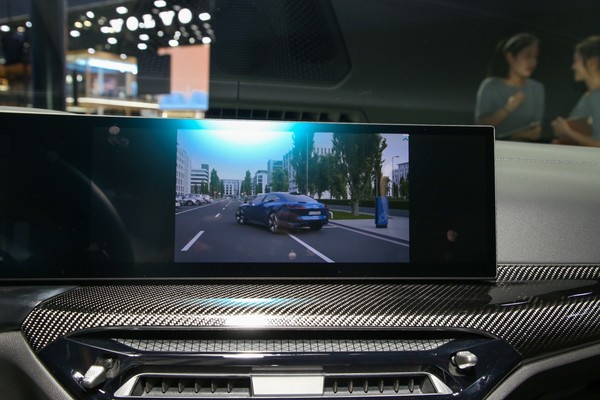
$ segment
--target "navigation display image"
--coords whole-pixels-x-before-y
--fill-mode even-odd
[[[194,129],[178,129],[177,134],[177,154],[175,188],[175,232],[174,261],[180,263],[404,263],[409,263],[409,181],[409,135],[401,133],[347,132],[309,129],[300,124],[275,124],[267,122],[260,124]]]

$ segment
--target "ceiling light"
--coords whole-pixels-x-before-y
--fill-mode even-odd
[[[139,23],[138,19],[136,17],[132,16],[128,17],[126,23],[127,28],[131,31],[134,31],[138,29]]]
[[[128,11],[129,10],[125,7],[121,6],[116,8],[117,13],[122,15],[127,13]]]
[[[125,54],[120,54],[120,58],[123,60],[127,59],[127,55]]]
[[[189,42],[190,44],[194,44],[195,42],[195,38],[191,37],[189,40]]]
[[[156,25],[156,23],[151,14],[144,14],[143,16],[143,20],[144,28],[147,29],[153,29]]]
[[[107,40],[108,43],[113,45],[117,43],[117,39],[113,37],[109,37]]]
[[[26,25],[26,27],[30,28],[32,27],[32,23],[29,21],[27,21],[25,25]]]
[[[83,22],[83,25],[86,27],[90,27],[92,26],[92,22],[88,20],[87,20]]]
[[[192,21],[193,17],[193,15],[191,11],[187,8],[182,8],[178,13],[178,18],[181,24],[186,24]]]
[[[143,41],[145,41],[149,40],[149,35],[145,34],[141,34],[140,36],[139,34],[139,39]]]
[[[71,32],[70,30],[70,36],[74,38],[80,37],[80,32],[76,30],[72,30]]]
[[[115,32],[121,32],[122,27],[124,22],[123,19],[119,18],[120,19],[114,19],[110,20],[110,24],[114,31]]]
[[[87,17],[91,19],[92,19],[96,16],[95,15],[92,11],[87,11],[86,14]]]
[[[83,26],[82,22],[78,21],[74,23],[74,26],[77,28],[81,28],[79,29],[83,28]]]
[[[101,33],[110,34],[114,33],[114,29],[112,27],[104,26],[100,28]]]
[[[164,32],[160,30],[157,32],[157,34],[159,37],[163,37],[164,36]]]
[[[211,15],[210,14],[205,12],[206,13],[203,13],[199,14],[199,19],[202,21],[207,21],[211,19]]]
[[[20,25],[17,29],[18,32],[21,33],[25,32],[26,28],[25,30],[25,27],[21,26]]]
[[[154,1],[154,6],[158,8],[161,8],[166,6],[166,1],[162,0],[156,0],[158,1]]]
[[[142,50],[146,50],[148,47],[146,43],[140,43],[137,45],[138,49]]]
[[[175,13],[174,11],[164,11],[159,13],[159,17],[160,17],[162,21],[165,26],[169,26],[172,24]]]
[[[173,47],[177,47],[179,44],[178,40],[172,39],[168,41],[169,45],[169,46]]]
[[[95,54],[96,50],[95,52],[95,49],[91,48],[87,48],[89,49],[87,50],[89,54]]]
[[[210,37],[203,37],[202,39],[202,43],[206,44],[210,44],[212,41]]]

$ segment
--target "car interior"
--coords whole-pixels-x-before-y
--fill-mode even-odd
[[[600,34],[597,0],[565,1],[367,0],[3,0],[0,11],[0,399],[204,399],[221,398],[294,399],[369,398],[498,399],[595,399],[600,397],[600,161],[593,99],[586,119],[575,112],[600,91],[592,77],[600,75],[600,54],[582,52],[582,46]],[[483,123],[476,115],[494,49],[504,49],[522,32],[535,37],[535,52],[523,79],[542,87],[541,118],[532,122],[536,137],[500,137],[502,123]],[[565,122],[574,130],[590,130],[584,142],[566,140],[560,131]],[[509,115],[518,108],[515,92],[497,112]]]

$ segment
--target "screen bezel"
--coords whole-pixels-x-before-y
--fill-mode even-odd
[[[198,266],[207,264],[154,263],[139,265],[111,263],[111,274],[74,268],[61,276],[55,273],[35,272],[28,275],[0,275],[0,280],[43,280],[80,281],[118,279],[123,280],[260,279],[490,279],[496,276],[496,265],[494,179],[494,135],[492,127],[464,126],[378,124],[263,121],[243,121],[244,124],[269,124],[273,126],[294,125],[317,131],[327,131],[342,129],[346,132],[408,133],[411,139],[410,154],[411,176],[411,253],[421,254],[419,261],[408,264],[400,264],[401,272],[392,268],[398,264],[380,263],[348,263],[328,265],[280,263],[264,264],[242,263],[213,263],[199,274]],[[435,258],[427,259],[431,252],[426,249],[413,248],[413,238],[418,238],[419,230],[413,223],[413,212],[424,215],[428,214],[431,207],[439,203],[431,193],[420,193],[413,188],[413,174],[417,175],[418,165],[425,165],[432,171],[442,173],[453,160],[443,155],[455,151],[454,158],[460,161],[454,166],[460,173],[460,165],[470,158],[478,157],[478,179],[485,179],[485,186],[477,191],[484,204],[480,204],[483,211],[477,218],[483,218],[487,231],[481,243],[485,248],[485,260],[468,261],[459,263],[437,263]],[[240,124],[240,121],[213,120],[185,120],[127,117],[62,115],[57,114],[0,113],[3,126],[13,134],[25,134],[29,131],[41,131],[58,132],[62,135],[90,135],[90,147],[93,140],[93,132],[116,126],[123,130],[174,132],[179,129],[191,130],[230,123]],[[436,189],[442,201],[451,201],[453,194],[441,184]],[[428,228],[436,228],[436,219],[448,212],[438,208],[438,213],[427,220]],[[165,194],[163,201],[171,201],[175,178]],[[421,171],[423,180],[430,179],[436,175]],[[416,150],[412,143],[414,138],[422,142]],[[413,206],[415,195],[419,202],[419,206]],[[463,181],[472,181],[472,177],[463,177]],[[461,202],[452,203],[450,207],[457,207]]]

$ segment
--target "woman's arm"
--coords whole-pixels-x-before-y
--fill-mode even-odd
[[[532,125],[531,127],[512,133],[509,137],[509,139],[514,140],[521,140],[538,141],[541,136],[541,125]]]
[[[508,116],[522,104],[525,99],[525,95],[523,91],[519,91],[514,95],[510,97],[505,105],[494,113],[483,116],[481,116],[476,123],[488,125],[492,125],[496,126],[503,122]]]
[[[555,134],[559,140],[566,143],[570,143],[585,146],[600,147],[600,141],[594,140],[589,133],[580,131],[575,129],[570,126],[569,121],[561,117],[559,117],[552,122],[552,126]]]

